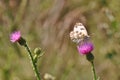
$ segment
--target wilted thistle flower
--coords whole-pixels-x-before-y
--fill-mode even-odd
[[[56,78],[52,75],[48,73],[45,73],[44,78],[46,80],[55,80]]]

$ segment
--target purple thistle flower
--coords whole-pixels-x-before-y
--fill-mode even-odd
[[[21,35],[20,31],[16,31],[12,33],[11,33],[10,37],[10,41],[14,43],[14,42],[18,42],[20,40],[21,36]]]
[[[78,50],[81,55],[85,55],[91,53],[91,52],[94,48],[93,44],[91,42],[87,41],[84,42],[79,44],[77,47]]]

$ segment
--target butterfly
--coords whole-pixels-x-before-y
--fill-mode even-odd
[[[89,39],[90,36],[88,34],[86,29],[82,23],[76,23],[74,26],[73,32],[72,30],[70,33],[70,37],[73,42],[78,43],[79,43],[88,39]]]

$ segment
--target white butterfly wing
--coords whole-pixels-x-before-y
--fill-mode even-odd
[[[76,25],[74,27],[73,31],[70,32],[70,37],[72,41],[78,43],[84,40],[84,39],[88,39],[89,37],[89,36],[86,29],[82,24],[83,23],[76,23]]]

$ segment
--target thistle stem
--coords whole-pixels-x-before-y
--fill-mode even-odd
[[[29,57],[31,61],[33,69],[35,73],[35,75],[37,78],[37,80],[41,80],[41,78],[39,72],[38,72],[36,63],[34,63],[34,60],[31,52],[27,44],[24,45],[24,46],[28,52]]]
[[[90,61],[92,66],[92,70],[93,76],[94,79],[92,80],[97,80],[96,72],[95,71],[94,62],[92,61]]]

